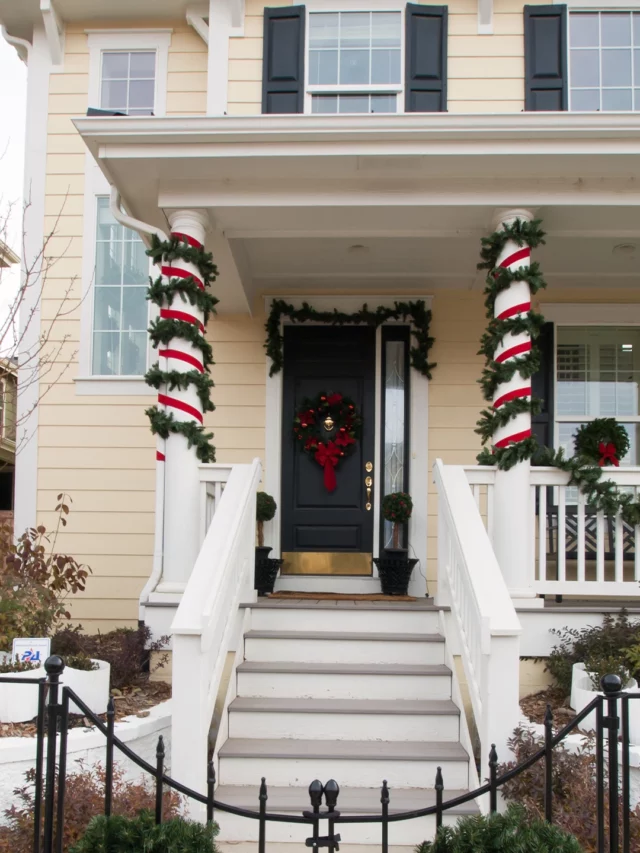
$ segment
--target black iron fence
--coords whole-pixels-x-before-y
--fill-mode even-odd
[[[437,768],[434,785],[435,805],[409,811],[390,811],[392,792],[384,780],[381,787],[379,812],[366,814],[344,814],[338,808],[340,788],[335,779],[323,784],[315,779],[309,787],[310,808],[299,815],[267,812],[268,788],[264,777],[258,788],[258,807],[256,811],[219,802],[215,797],[215,769],[210,759],[207,770],[207,794],[199,793],[178,782],[164,772],[165,752],[163,737],[158,738],[155,766],[142,759],[114,734],[115,710],[113,699],[109,701],[105,723],[91,711],[75,692],[59,683],[65,664],[59,656],[52,656],[45,663],[46,678],[29,679],[0,676],[0,682],[39,686],[35,780],[33,853],[64,853],[65,790],[67,777],[67,738],[69,726],[69,707],[71,700],[105,737],[105,773],[104,814],[110,816],[112,809],[114,754],[116,749],[153,778],[155,785],[155,819],[158,824],[163,821],[163,790],[171,789],[204,806],[207,821],[212,822],[217,811],[235,815],[258,822],[258,853],[265,853],[268,823],[305,824],[311,833],[305,844],[316,853],[323,847],[330,853],[339,850],[340,835],[335,829],[341,825],[380,824],[381,853],[389,853],[389,824],[435,815],[436,827],[440,827],[446,811],[486,797],[490,813],[497,810],[499,788],[539,762],[545,762],[545,819],[552,823],[554,819],[553,750],[594,711],[596,715],[595,745],[596,763],[598,853],[630,853],[631,836],[630,733],[629,703],[640,695],[623,691],[619,676],[607,675],[601,681],[602,693],[557,733],[553,734],[553,717],[549,706],[545,718],[543,747],[509,771],[498,776],[498,756],[493,746],[490,753],[488,781],[477,789],[444,801],[444,780],[441,768]],[[327,820],[327,834],[320,835],[321,822]],[[608,798],[608,815],[604,806]]]

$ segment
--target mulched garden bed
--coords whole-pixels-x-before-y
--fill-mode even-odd
[[[569,707],[569,697],[564,695],[563,691],[557,687],[550,687],[545,690],[526,697],[520,700],[520,705],[524,714],[532,722],[543,725],[547,704],[551,705],[555,729],[561,728],[575,717],[575,711]]]
[[[149,681],[139,686],[122,690],[112,689],[116,713],[115,718],[117,722],[125,717],[132,715],[143,718],[149,716],[149,709],[171,697],[171,685],[161,681]],[[36,737],[36,720],[23,723],[0,723],[0,737]],[[86,728],[92,725],[89,719],[81,715],[70,714],[69,721],[69,728]],[[99,716],[102,721],[106,722],[106,713]]]

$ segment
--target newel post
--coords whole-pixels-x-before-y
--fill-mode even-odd
[[[494,498],[495,523],[493,545],[499,565],[512,598],[528,600],[532,604],[536,597],[531,584],[532,579],[530,497],[530,462],[527,458],[507,470],[496,469]],[[526,315],[531,309],[531,291],[527,281],[513,281],[508,288],[498,293],[495,299],[494,316],[497,320]],[[493,443],[497,448],[508,447],[530,438],[532,434],[531,412],[520,412],[496,430]],[[505,363],[531,351],[532,340],[528,331],[516,334],[507,334],[497,346],[494,357],[496,362]],[[498,384],[493,399],[493,406],[496,410],[507,401],[531,397],[531,380],[523,378],[517,371],[512,379]],[[529,267],[531,262],[531,247],[507,240],[497,259],[497,266],[505,268],[512,272]],[[497,231],[517,220],[530,222],[534,215],[529,210],[515,209],[499,213]]]
[[[164,592],[179,593],[183,591],[197,558],[200,540],[200,515],[199,462],[193,447],[189,447],[187,438],[181,434],[172,434],[166,439],[164,459],[158,457],[158,465],[164,467],[165,498],[164,503],[164,553],[162,582],[158,589]],[[159,401],[176,421],[192,421],[199,425],[203,423],[203,405],[194,385],[188,387],[160,388]],[[207,218],[205,214],[195,210],[176,210],[168,214],[172,236],[191,247],[200,248],[204,247]],[[184,373],[195,368],[201,372],[205,371],[202,352],[185,338],[175,337],[158,353],[160,357],[166,359],[166,370]],[[187,300],[175,299],[170,307],[161,307],[160,316],[193,324],[204,334],[204,315],[199,306]],[[196,265],[177,257],[168,262],[163,260],[162,273],[166,277],[184,278],[193,277],[197,282],[201,282],[201,273]]]

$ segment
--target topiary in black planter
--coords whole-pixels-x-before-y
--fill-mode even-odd
[[[283,561],[282,559],[271,558],[268,556],[273,548],[264,546],[255,548],[255,564],[254,587],[260,596],[272,593],[274,589],[274,584]]]
[[[418,561],[417,559],[408,559],[406,549],[385,549],[383,557],[375,558],[374,562],[377,567],[381,583],[381,590],[383,595],[395,595],[404,596],[408,595],[408,585],[413,570]]]

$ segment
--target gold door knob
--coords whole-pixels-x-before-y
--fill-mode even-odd
[[[373,464],[371,461],[367,461],[365,465],[365,469],[369,474],[373,469]]]
[[[373,480],[371,476],[367,476],[365,479],[366,493],[367,497],[366,508],[367,511],[371,511],[372,507],[371,500],[371,495]],[[367,462],[367,470],[370,470],[368,466],[372,464]]]

